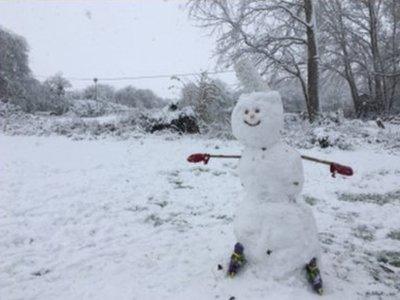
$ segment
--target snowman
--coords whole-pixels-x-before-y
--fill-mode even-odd
[[[252,65],[247,62],[242,62],[235,67],[239,79],[246,77],[248,84],[246,93],[242,94],[233,110],[231,120],[233,134],[244,146],[238,169],[244,192],[244,196],[236,210],[234,223],[234,231],[237,241],[231,259],[228,272],[229,276],[234,276],[246,262],[260,276],[278,280],[306,273],[310,282],[316,292],[322,293],[322,282],[317,264],[320,250],[318,240],[316,223],[311,210],[299,198],[303,186],[304,178],[302,162],[300,154],[282,141],[281,132],[283,128],[283,106],[279,92],[270,90],[257,73]]]

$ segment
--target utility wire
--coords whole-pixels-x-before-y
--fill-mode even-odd
[[[202,72],[186,73],[155,75],[140,76],[124,77],[105,77],[101,78],[97,77],[90,78],[86,77],[87,78],[67,77],[62,76],[68,80],[75,81],[94,81],[92,80],[96,79],[99,81],[119,81],[130,80],[151,79],[167,78],[178,77],[183,77],[200,75],[204,73],[213,75],[215,74],[234,73],[234,71],[232,70],[228,70],[224,71],[219,71],[207,72],[209,71]],[[44,78],[48,78],[48,76],[42,76],[38,75],[37,77]]]

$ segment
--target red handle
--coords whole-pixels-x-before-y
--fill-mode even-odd
[[[197,153],[190,155],[187,159],[188,162],[194,163],[203,162],[205,164],[207,164],[211,156],[209,155],[211,154],[203,153]]]
[[[352,176],[354,172],[353,171],[351,167],[342,165],[335,163],[331,163],[330,168],[330,172],[332,173],[332,177],[335,177],[336,172],[337,173],[346,176]]]

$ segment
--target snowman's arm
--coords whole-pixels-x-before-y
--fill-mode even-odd
[[[318,163],[325,164],[330,166],[330,171],[332,175],[334,178],[336,173],[346,176],[352,176],[354,172],[352,168],[348,166],[343,165],[333,162],[319,159],[312,157],[301,155],[301,159],[312,161]],[[214,155],[206,153],[196,153],[191,155],[187,158],[188,162],[194,163],[203,162],[207,164],[210,158],[229,158],[240,159],[242,155]]]
[[[210,158],[229,158],[240,159],[241,157],[241,155],[214,155],[206,153],[194,153],[187,158],[187,161],[193,163],[204,162],[202,163],[207,164]]]

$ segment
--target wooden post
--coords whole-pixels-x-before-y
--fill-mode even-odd
[[[95,78],[93,79],[94,83],[95,93],[95,97],[94,101],[95,99],[97,102],[98,96],[98,85],[97,87],[98,78]]]

